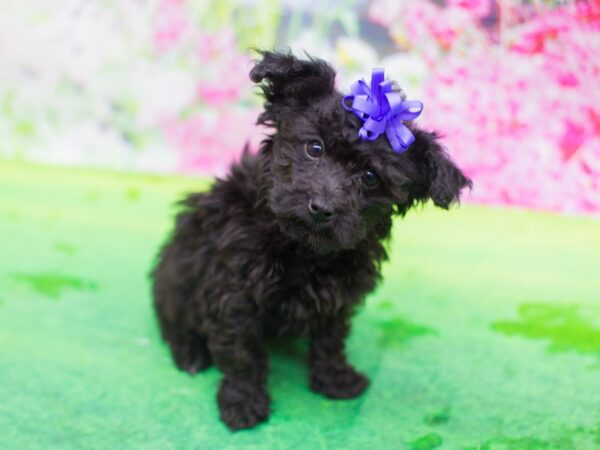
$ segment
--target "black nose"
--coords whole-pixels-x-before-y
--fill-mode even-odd
[[[329,221],[333,216],[333,209],[322,200],[318,199],[310,199],[308,204],[308,208],[312,218],[316,222],[321,223]]]

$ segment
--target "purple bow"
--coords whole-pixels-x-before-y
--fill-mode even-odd
[[[351,86],[351,94],[344,97],[341,105],[348,111],[352,112],[365,122],[359,131],[360,139],[373,141],[385,131],[394,152],[403,153],[415,139],[412,133],[402,122],[416,119],[421,114],[424,104],[416,100],[403,100],[399,92],[394,90],[394,81],[385,80],[384,69],[380,68],[373,68],[370,87],[363,79],[356,82]]]

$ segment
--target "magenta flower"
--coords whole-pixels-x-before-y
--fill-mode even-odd
[[[600,213],[600,89],[600,13],[600,0],[594,0],[564,7],[533,9],[516,0],[501,2],[505,35],[499,41],[493,39],[479,19],[487,15],[486,8],[493,2],[462,0],[448,0],[445,8],[429,2],[409,2],[393,16],[381,8],[371,8],[377,20],[395,30],[404,25],[411,42],[429,59],[430,71],[423,96],[428,106],[424,119],[426,125],[441,131],[452,155],[475,181],[469,201],[514,205],[572,213]]]

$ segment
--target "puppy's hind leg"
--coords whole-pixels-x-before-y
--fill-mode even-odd
[[[209,368],[212,364],[212,359],[208,349],[206,337],[193,331],[189,331],[184,335],[168,341],[174,362],[179,369],[192,375]]]
[[[189,373],[194,374],[209,367],[212,359],[207,346],[207,339],[199,327],[202,299],[195,295],[195,288],[201,278],[202,270],[197,262],[207,260],[207,242],[203,232],[204,210],[199,206],[208,200],[207,194],[200,193],[189,195],[181,204],[186,208],[177,217],[175,230],[170,242],[163,247],[158,258],[157,264],[152,272],[153,286],[154,306],[164,340],[169,344],[174,361],[178,368]]]
[[[185,311],[187,307],[187,294],[169,286],[164,286],[159,277],[154,284],[154,304],[163,339],[168,343],[175,364],[181,370],[193,374],[206,369],[212,365],[212,359],[207,344],[207,339],[203,334],[196,330],[184,319],[186,316]]]

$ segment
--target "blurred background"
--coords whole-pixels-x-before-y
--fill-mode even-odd
[[[62,165],[104,167],[130,171],[181,172],[222,175],[249,139],[255,148],[264,131],[253,126],[261,102],[247,76],[252,56],[250,48],[291,48],[297,52],[305,51],[332,62],[339,71],[338,88],[345,91],[356,78],[368,77],[373,66],[382,66],[412,97],[425,101],[421,125],[443,132],[450,153],[474,180],[476,186],[467,201],[541,209],[573,214],[599,214],[600,206],[600,1],[516,0],[339,0],[334,2],[229,0],[216,1],[172,0],[87,1],[81,0],[19,2],[3,0],[0,21],[0,157]]]

